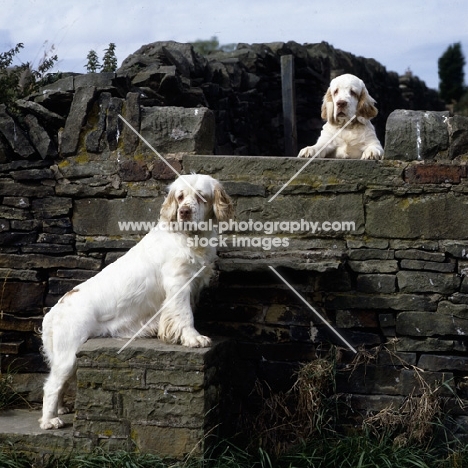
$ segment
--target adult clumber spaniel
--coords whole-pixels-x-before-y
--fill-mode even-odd
[[[374,128],[370,121],[378,112],[375,106],[375,101],[369,94],[363,81],[354,75],[344,74],[332,80],[323,100],[321,115],[322,119],[326,120],[319,138],[315,145],[306,147],[299,152],[298,157],[311,158],[311,157],[365,159],[383,159],[384,150],[376,136]]]
[[[42,330],[43,352],[51,370],[44,386],[43,413],[39,422],[42,429],[62,428],[63,424],[58,415],[68,412],[62,401],[65,383],[74,375],[76,368],[76,351],[90,337],[105,336],[129,338],[134,337],[149,320],[155,318],[142,331],[141,336],[157,336],[162,340],[191,347],[205,347],[210,345],[210,339],[198,333],[194,326],[192,305],[202,287],[208,284],[217,250],[206,241],[207,247],[194,246],[194,235],[211,239],[217,235],[215,231],[180,231],[174,227],[186,222],[186,227],[206,226],[208,220],[228,221],[233,213],[232,202],[218,181],[206,175],[187,175],[179,178],[172,184],[161,209],[159,223],[136,245],[123,256],[96,275],[64,295],[59,301],[44,317]],[[205,268],[193,279],[201,267]]]

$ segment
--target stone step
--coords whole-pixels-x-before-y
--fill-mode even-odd
[[[0,445],[11,446],[16,451],[24,452],[42,461],[51,453],[55,456],[66,455],[71,452],[88,452],[98,447],[110,450],[134,450],[180,459],[189,453],[202,455],[207,434],[218,424],[220,385],[219,370],[226,355],[227,341],[216,341],[211,348],[189,348],[177,345],[170,345],[155,339],[136,339],[129,346],[122,349],[128,340],[105,338],[98,338],[87,341],[78,352],[75,413],[61,416],[66,424],[63,429],[45,431],[40,429],[38,421],[41,415],[40,410],[11,410],[0,412]]]
[[[23,452],[28,455],[39,461],[43,461],[46,457],[52,454],[55,456],[66,455],[74,448],[73,429],[73,414],[69,414],[61,416],[66,425],[61,429],[46,431],[40,429],[38,420],[41,416],[41,410],[14,409],[0,412],[0,446],[8,448],[11,447],[16,452]]]

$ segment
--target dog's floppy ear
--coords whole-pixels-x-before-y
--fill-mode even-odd
[[[326,93],[324,96],[322,105],[321,110],[321,118],[326,121],[333,123],[334,119],[334,110],[333,106],[334,106],[331,92],[330,88],[328,88]]]
[[[177,221],[177,215],[178,205],[175,196],[175,190],[171,188],[163,203],[161,207],[160,214],[160,220],[168,223],[173,221]]]
[[[369,94],[365,86],[360,95],[357,107],[357,111],[356,113],[358,120],[362,120],[360,118],[369,120],[377,116],[378,112],[377,108],[375,106],[375,101]]]
[[[233,218],[234,211],[233,204],[231,199],[219,182],[214,185],[213,192],[214,198],[213,205],[213,209],[216,217],[218,221],[227,221]]]

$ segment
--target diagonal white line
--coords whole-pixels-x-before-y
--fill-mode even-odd
[[[271,266],[268,267],[286,284],[303,303],[313,312],[314,312],[317,317],[336,335],[341,339],[341,341],[345,343],[351,351],[357,354],[357,352],[353,346],[341,335],[321,316],[317,310],[313,307],[293,288],[288,281],[284,278]]]
[[[117,353],[118,355],[122,351],[133,342],[136,338],[154,319],[160,315],[162,311],[170,305],[173,300],[192,282],[207,266],[202,266],[177,292],[154,314],[151,319],[148,320],[129,340],[125,345],[121,347]]]
[[[156,154],[179,178],[182,175],[172,166],[170,164],[148,141],[126,120],[123,116],[119,114],[118,116],[129,128],[132,131]],[[182,180],[203,200],[206,204],[206,199],[195,189],[182,177]]]
[[[353,121],[356,116],[357,115],[353,115],[348,122],[328,140],[312,158],[310,158],[308,162],[301,168],[281,187],[279,191],[274,194],[268,201],[269,202],[273,201],[300,173],[317,157],[319,156],[323,149],[327,147],[349,124]]]

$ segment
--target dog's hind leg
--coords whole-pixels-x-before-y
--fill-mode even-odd
[[[58,416],[59,412],[62,414],[67,412],[63,406],[62,399],[64,390],[66,383],[75,373],[75,360],[73,359],[70,361],[62,362],[58,365],[52,365],[51,373],[46,381],[44,386],[43,409],[42,418],[39,420],[41,429],[56,429],[64,426],[63,422]]]

